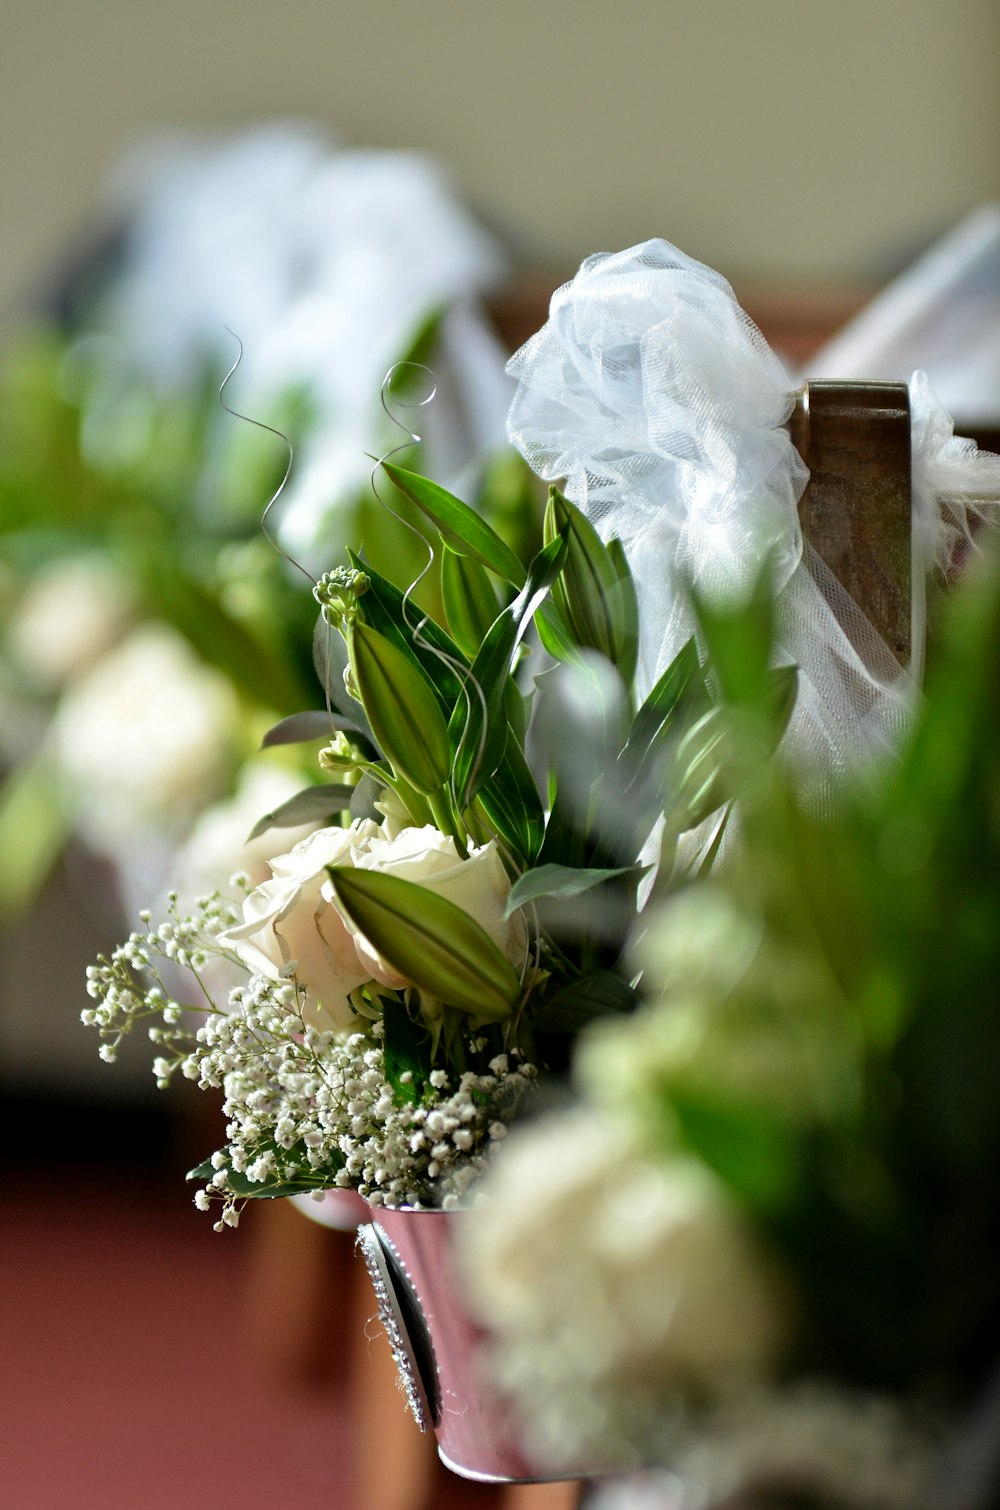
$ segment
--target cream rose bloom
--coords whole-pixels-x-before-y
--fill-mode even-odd
[[[474,918],[516,968],[521,965],[525,945],[524,925],[519,913],[504,922],[503,914],[511,884],[493,841],[470,850],[467,860],[460,857],[453,837],[444,834],[432,826],[404,828],[393,836],[386,832],[370,840],[355,861],[359,868],[376,870],[419,885],[453,903]],[[344,924],[353,935],[357,955],[370,978],[396,989],[408,983],[343,912]],[[322,888],[325,899],[337,906],[331,882]]]
[[[196,813],[225,790],[239,735],[239,706],[229,680],[197,658],[183,638],[167,624],[151,623],[141,626],[66,687],[51,727],[48,745],[79,805],[78,825],[96,850],[129,861],[140,842],[184,829]]]
[[[397,829],[394,818],[380,825],[365,819],[345,828],[323,828],[294,846],[289,853],[269,860],[272,878],[258,886],[244,902],[244,921],[220,934],[217,942],[234,951],[248,969],[275,981],[287,975],[294,961],[294,975],[309,996],[309,1011],[321,1009],[339,1026],[351,1022],[348,993],[368,980],[396,989],[408,984],[339,907],[326,867],[345,866],[378,870],[415,883],[448,899],[476,920],[512,961],[519,965],[524,947],[524,926],[519,916],[501,921],[511,884],[493,842],[472,850],[466,861],[460,858],[453,839],[432,827]]]
[[[356,864],[368,842],[379,834],[379,826],[368,819],[345,828],[324,828],[293,846],[290,852],[270,859],[271,879],[260,884],[244,901],[244,921],[218,935],[218,943],[236,953],[247,969],[274,981],[285,977],[294,963],[294,976],[307,993],[310,1016],[322,1012],[336,1026],[348,1026],[352,1019],[347,993],[371,978],[371,972],[361,964],[352,936],[327,895],[327,866]]]
[[[479,1188],[480,1200],[459,1233],[462,1276],[477,1314],[496,1339],[493,1361],[497,1376],[514,1396],[526,1426],[530,1456],[549,1466],[562,1466],[576,1455],[615,1453],[633,1430],[640,1433],[689,1388],[709,1394],[766,1377],[781,1354],[788,1330],[787,1297],[780,1277],[721,1184],[692,1158],[653,1154],[622,1125],[589,1106],[531,1124],[506,1139]]]

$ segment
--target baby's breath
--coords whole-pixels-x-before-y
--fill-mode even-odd
[[[199,1013],[219,1011],[203,980],[202,971],[209,958],[225,956],[214,936],[237,920],[236,907],[217,892],[198,899],[192,914],[180,915],[176,893],[170,893],[166,919],[154,927],[149,912],[140,913],[141,930],[136,930],[108,956],[102,955],[87,971],[87,993],[98,1005],[82,1010],[81,1022],[97,1029],[101,1040],[100,1057],[107,1062],[114,1062],[123,1038],[140,1022],[153,1020],[147,1035],[159,1051],[152,1064],[158,1086],[165,1088],[176,1071],[183,1066],[195,1043],[195,1031],[185,1009],[193,1004],[177,1002],[164,980],[161,965],[186,972],[193,979],[201,999],[194,1006]]]
[[[460,1072],[438,1067],[425,1074],[405,1070],[396,1091],[386,1078],[380,1017],[359,1016],[357,1032],[324,1030],[305,1014],[306,995],[292,975],[275,981],[255,974],[231,991],[225,1008],[214,1003],[201,973],[208,960],[220,956],[238,964],[214,939],[236,919],[236,907],[217,894],[199,900],[191,916],[180,916],[176,896],[169,897],[167,920],[154,926],[149,914],[141,914],[143,927],[87,972],[87,991],[96,1004],[80,1015],[101,1034],[101,1057],[112,1062],[123,1037],[139,1022],[148,1021],[156,1083],[165,1088],[176,1073],[206,1089],[222,1090],[228,1144],[196,1171],[205,1182],[194,1197],[199,1210],[222,1205],[216,1229],[237,1225],[245,1201],[259,1194],[351,1187],[377,1206],[454,1207],[467,1195],[536,1073],[513,1052],[486,1060],[486,1038],[472,1042],[474,1066]],[[176,965],[188,971],[200,985],[202,1000],[195,1006],[175,1000],[164,981]]]

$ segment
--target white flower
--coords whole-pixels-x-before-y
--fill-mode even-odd
[[[103,852],[126,853],[145,832],[180,824],[221,791],[232,751],[237,715],[236,697],[226,679],[196,658],[183,639],[165,624],[148,624],[132,634],[66,689],[51,729],[55,754],[79,800],[81,822],[90,840]]]
[[[393,837],[378,836],[370,841],[355,861],[359,868],[376,870],[417,884],[455,904],[475,920],[514,964],[520,966],[524,949],[524,926],[519,914],[504,922],[503,914],[511,884],[493,841],[471,850],[467,859],[461,860],[453,838],[430,826],[405,828]],[[370,977],[394,988],[407,982],[345,916],[345,924],[354,935],[358,958],[367,966]],[[333,900],[332,884],[323,889],[327,898]]]
[[[463,1229],[463,1272],[477,1313],[499,1340],[495,1362],[534,1432],[531,1450],[558,1462],[562,1440],[575,1452],[580,1422],[617,1419],[621,1409],[652,1419],[688,1387],[713,1394],[737,1382],[765,1376],[780,1354],[787,1327],[783,1288],[724,1189],[704,1167],[685,1157],[652,1157],[613,1120],[581,1109],[511,1134],[480,1186],[480,1200]]]
[[[377,824],[365,819],[346,828],[323,828],[269,862],[273,878],[260,884],[244,901],[244,921],[218,935],[219,944],[234,951],[250,971],[275,981],[286,977],[293,962],[295,977],[309,995],[311,1008],[322,1007],[336,1024],[347,1026],[352,1020],[347,993],[371,978],[371,972],[362,965],[352,937],[328,894],[326,866],[356,863],[361,850],[379,831]]]
[[[467,860],[460,859],[453,839],[430,827],[393,832],[394,824],[361,820],[346,828],[321,829],[270,862],[272,878],[256,888],[244,902],[244,922],[219,934],[219,943],[236,952],[248,969],[275,981],[288,975],[290,968],[315,1004],[321,1005],[339,1024],[351,1020],[347,993],[368,980],[396,989],[410,983],[381,956],[338,904],[326,866],[351,866],[378,870],[414,882],[453,902],[478,922],[510,958],[519,962],[524,946],[523,922],[501,919],[511,885],[493,842],[471,852]]]
[[[9,626],[9,645],[16,662],[43,688],[55,688],[96,661],[118,638],[130,611],[129,595],[125,584],[109,562],[93,555],[55,562],[36,575],[17,604]]]

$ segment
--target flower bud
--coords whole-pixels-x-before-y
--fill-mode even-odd
[[[418,791],[426,794],[439,791],[449,777],[452,761],[447,726],[435,693],[415,662],[387,638],[358,619],[346,626],[352,678],[378,744],[395,771]]]
[[[615,665],[629,687],[635,672],[638,643],[638,618],[634,585],[619,541],[605,546],[586,517],[555,488],[551,486],[544,519],[544,537],[546,544],[561,534],[567,539],[567,549],[560,572],[550,592],[579,648],[595,650]]]

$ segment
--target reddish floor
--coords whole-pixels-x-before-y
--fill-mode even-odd
[[[15,1510],[164,1510],[238,1507],[242,1510],[354,1510],[365,1503],[350,1491],[350,1425],[344,1399],[328,1381],[293,1387],[251,1355],[244,1323],[249,1245],[245,1231],[215,1235],[208,1219],[195,1212],[186,1189],[150,1199],[86,1185],[63,1193],[7,1189],[0,1256],[3,1370],[0,1385],[0,1504]]]

